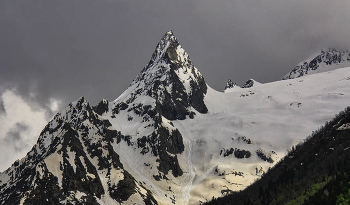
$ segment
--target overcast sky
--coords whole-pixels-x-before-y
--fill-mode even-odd
[[[324,47],[332,47],[342,50],[350,49],[350,1],[344,0],[283,0],[266,0],[262,1],[242,0],[181,0],[173,1],[135,0],[131,1],[111,0],[1,0],[0,5],[0,149],[4,154],[0,154],[0,171],[6,169],[15,159],[22,158],[35,143],[41,130],[54,114],[71,102],[84,95],[93,106],[103,98],[113,101],[126,89],[133,79],[148,62],[157,44],[164,33],[171,29],[196,66],[203,75],[208,85],[221,92],[229,78],[240,85],[251,78],[263,83],[278,80],[300,62]]]

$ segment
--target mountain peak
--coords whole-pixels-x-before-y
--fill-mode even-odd
[[[173,31],[171,30],[170,30],[166,32],[162,37],[160,41],[161,42],[176,42],[177,40],[175,36],[174,35]]]
[[[150,61],[121,96],[111,103],[104,99],[93,107],[82,97],[71,103],[55,115],[42,131],[36,143],[25,158],[14,162],[10,168],[0,174],[0,205],[11,204],[177,204],[196,204],[244,189],[260,177],[279,160],[289,159],[293,157],[282,158],[290,147],[299,142],[313,130],[321,126],[326,119],[332,119],[335,113],[347,106],[350,99],[349,80],[350,68],[342,69],[327,73],[306,77],[302,80],[289,83],[281,81],[261,85],[253,79],[248,80],[241,88],[229,79],[225,93],[218,92],[208,87],[203,77],[191,62],[188,55],[174,36],[169,30],[161,39]],[[308,66],[323,66],[327,63],[340,64],[336,52],[317,53],[321,57],[311,62],[315,57],[310,58]],[[350,132],[350,116],[326,124],[334,134]],[[349,145],[342,142],[342,146],[335,147],[340,143],[339,139],[324,149],[327,154],[338,153],[347,149]],[[312,166],[303,159],[296,163],[300,169]],[[341,59],[345,59],[346,52],[341,52]],[[317,146],[313,146],[317,152],[322,155]],[[294,159],[300,159],[293,150]],[[326,129],[321,128],[319,134]]]
[[[166,52],[169,47],[175,47],[180,44],[179,43],[178,41],[171,30],[167,31],[162,37],[160,41],[157,45],[155,50],[151,57],[150,64],[154,62],[157,62]]]
[[[170,31],[167,31],[164,35],[162,39],[165,39],[167,37],[172,38],[170,37],[175,37],[172,30],[168,30]]]
[[[187,115],[192,112],[192,108],[201,113],[206,113],[207,109],[203,100],[207,90],[207,86],[202,75],[192,63],[188,55],[170,30],[163,35],[154,52],[148,64],[147,64],[133,81],[130,86],[115,102],[116,104],[120,104],[122,101],[127,104],[134,102],[138,96],[144,96],[151,97],[161,109],[160,113],[169,120],[180,119],[185,119]]]

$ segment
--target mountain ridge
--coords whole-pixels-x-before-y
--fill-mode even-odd
[[[86,100],[83,97],[72,103],[61,112],[57,114],[48,124],[41,133],[37,143],[27,155],[27,156],[1,174],[2,176],[18,174],[17,176],[11,177],[9,181],[1,186],[6,191],[1,193],[1,204],[28,204],[47,203],[48,201],[55,204],[62,203],[79,203],[88,202],[94,204],[102,204],[112,198],[118,201],[126,200],[133,194],[137,193],[136,190],[126,194],[118,187],[114,183],[108,184],[101,179],[110,180],[111,172],[121,175],[118,181],[122,183],[127,177],[130,183],[122,188],[134,187],[138,186],[128,172],[124,170],[118,155],[113,150],[111,143],[119,143],[124,136],[114,130],[110,130],[110,122],[102,120],[94,112]],[[17,192],[10,192],[21,183],[22,191],[16,197]],[[145,201],[151,200],[144,195],[139,193],[139,197]],[[100,131],[104,133],[102,138],[97,135]],[[96,156],[98,159],[98,164],[94,163]],[[93,134],[94,138],[86,137]],[[120,194],[114,194],[116,190]],[[143,188],[139,187],[140,193]],[[47,191],[45,187],[50,187]],[[101,143],[105,143],[104,147]],[[104,200],[102,195],[105,195]]]
[[[280,79],[283,80],[297,78],[305,75],[318,73],[320,72],[324,72],[332,70],[339,68],[348,67],[350,66],[350,55],[349,51],[340,51],[333,48],[323,48],[320,53],[315,54],[307,59],[299,63],[297,66],[284,76]]]
[[[102,100],[95,106],[91,106],[83,97],[71,103],[54,117],[42,131],[37,143],[24,159],[16,162],[8,169],[0,174],[0,198],[3,204],[27,204],[44,203],[50,196],[53,203],[72,203],[113,204],[128,203],[151,204],[197,204],[233,191],[241,190],[257,179],[284,156],[287,149],[347,105],[345,101],[350,100],[349,81],[345,76],[350,76],[350,68],[339,69],[326,73],[252,86],[226,93],[215,91],[206,84],[203,77],[190,61],[189,57],[170,30],[160,40],[149,62],[136,77],[125,91],[115,101]],[[19,183],[24,185],[22,190],[15,190]],[[43,187],[51,187],[47,191]]]

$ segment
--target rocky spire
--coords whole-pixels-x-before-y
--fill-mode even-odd
[[[195,68],[190,59],[189,56],[181,46],[171,30],[163,35],[154,52],[148,64],[147,64],[133,81],[125,94],[118,98],[115,102],[122,101],[126,104],[129,104],[138,98],[138,96],[148,96],[153,98],[156,102],[157,108],[161,115],[170,120],[181,119],[185,119],[187,115],[190,115],[192,108],[201,113],[207,113],[207,108],[203,100],[207,90],[207,86],[201,73]]]
[[[157,46],[150,60],[150,64],[154,62],[157,62],[166,52],[169,47],[174,47],[178,45],[179,45],[179,43],[178,41],[171,30],[170,30],[164,34]]]

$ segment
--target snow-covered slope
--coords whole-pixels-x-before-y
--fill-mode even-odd
[[[41,133],[37,142],[27,156],[20,160],[15,162],[10,168],[0,174],[0,204],[83,204],[87,202],[90,204],[119,204],[118,202],[124,201],[127,203],[142,203],[155,201],[149,191],[144,188],[142,184],[136,182],[132,176],[124,169],[119,159],[119,155],[114,151],[113,146],[119,143],[125,137],[111,127],[109,122],[99,117],[84,98],[81,98],[77,101],[72,103],[62,111],[56,114],[53,120],[48,123]]]
[[[0,204],[16,204],[43,203],[48,200],[56,204],[76,203],[88,201],[100,204],[113,204],[128,203],[147,204],[151,203],[166,204],[197,204],[233,191],[242,189],[257,179],[280,159],[291,146],[301,141],[350,104],[350,67],[292,79],[263,84],[253,81],[253,86],[236,89],[228,88],[229,92],[218,92],[206,85],[203,77],[194,66],[174,35],[170,30],[162,38],[148,64],[133,81],[125,92],[114,101],[103,100],[97,105],[93,107],[83,98],[71,104],[55,116],[44,129],[39,138],[37,143],[24,159],[15,162],[8,170],[0,174]]]
[[[321,126],[327,121],[333,118],[335,114],[348,106],[350,98],[350,91],[348,87],[350,83],[350,68],[343,68],[332,71],[303,77],[296,79],[263,84],[259,86],[226,93],[222,93],[209,88],[205,100],[209,114],[198,116],[194,120],[178,121],[173,124],[181,128],[180,133],[186,132],[192,143],[191,147],[193,163],[191,167],[195,167],[199,179],[202,173],[207,177],[192,190],[192,201],[210,199],[210,195],[219,196],[227,189],[238,190],[242,189],[256,179],[279,159],[284,156],[287,149],[306,138],[314,130]],[[221,154],[229,156],[220,158]],[[218,150],[223,150],[219,154]],[[205,174],[210,171],[208,175]]]
[[[321,53],[314,54],[314,55],[300,63],[291,71],[280,79],[282,80],[291,79],[300,77],[305,75],[312,74],[329,71],[332,70],[339,68],[349,67],[350,65],[350,55],[349,51],[340,51],[335,49],[325,48],[321,50]]]

